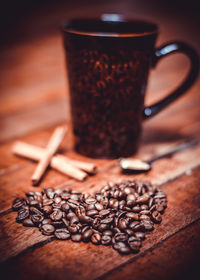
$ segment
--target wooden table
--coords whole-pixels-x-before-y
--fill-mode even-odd
[[[96,163],[98,167],[97,175],[91,176],[83,183],[79,183],[53,170],[49,169],[40,185],[37,189],[31,186],[30,179],[36,165],[36,163],[14,156],[11,151],[14,140],[19,139],[39,146],[44,147],[56,125],[66,123],[70,128],[69,111],[65,74],[64,55],[60,34],[56,33],[50,33],[45,35],[17,42],[1,49],[1,85],[0,120],[1,129],[0,140],[0,211],[1,233],[0,253],[1,269],[5,279],[12,277],[16,279],[180,279],[195,279],[194,274],[198,269],[198,262],[200,258],[200,152],[200,145],[188,149],[178,153],[170,158],[162,159],[154,163],[152,171],[144,175],[122,175],[116,164],[116,160],[93,160],[79,155],[73,150],[71,133],[69,133],[62,145],[62,153],[72,158]],[[110,247],[67,241],[56,241],[49,237],[41,235],[37,228],[26,228],[15,222],[16,214],[10,210],[12,201],[16,196],[23,196],[25,192],[39,190],[44,187],[64,188],[68,186],[76,190],[93,192],[109,181],[115,181],[120,178],[129,178],[140,179],[154,183],[162,187],[168,198],[168,206],[163,216],[163,220],[144,242],[140,252],[136,254],[125,256],[120,255]],[[142,140],[137,156],[145,159],[189,137],[200,140],[200,116],[199,112],[200,100],[199,88],[200,84],[200,78],[184,97],[154,118],[144,123]],[[147,103],[157,100],[176,85],[182,79],[188,66],[187,61],[178,55],[174,55],[161,63],[151,74],[147,96]],[[165,17],[158,17],[163,32],[159,40],[158,44],[167,40],[176,38],[178,33],[178,39],[185,39],[197,47],[199,46],[198,40],[193,40],[193,34],[189,34],[174,21],[168,22]],[[179,24],[185,20],[179,18]]]

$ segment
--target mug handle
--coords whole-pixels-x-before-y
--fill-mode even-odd
[[[199,58],[197,53],[192,47],[187,44],[183,42],[177,42],[179,41],[175,42],[171,42],[167,43],[156,49],[153,57],[152,66],[155,67],[160,59],[173,53],[182,53],[186,55],[189,59],[190,61],[190,69],[188,74],[182,84],[166,97],[164,98],[160,101],[150,106],[144,108],[143,115],[143,120],[144,120],[155,115],[178,98],[179,97],[185,93],[185,91],[189,89],[195,81],[198,75],[199,69]]]

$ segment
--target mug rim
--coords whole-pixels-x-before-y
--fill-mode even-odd
[[[135,19],[128,17],[125,16],[121,14],[102,14],[102,15],[95,17],[77,17],[71,18],[66,21],[62,24],[62,30],[64,33],[68,33],[86,36],[107,37],[124,37],[122,38],[131,37],[139,37],[148,36],[156,34],[158,34],[159,30],[158,26],[155,22],[148,21],[141,19]],[[73,22],[81,22],[79,21],[86,22],[91,22],[91,24],[95,22],[112,24],[110,23],[133,23],[142,24],[151,28],[153,30],[141,32],[121,32],[123,33],[115,32],[101,32],[83,31],[77,28],[70,27],[70,24],[73,25]]]

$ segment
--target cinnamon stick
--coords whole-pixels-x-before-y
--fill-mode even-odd
[[[50,166],[55,169],[66,175],[67,175],[77,180],[82,181],[87,177],[86,173],[79,169],[79,166],[85,167],[81,169],[91,173],[96,168],[94,164],[92,163],[81,162],[81,161],[70,160],[66,157],[61,155],[55,155],[57,156],[53,156],[50,162]],[[29,144],[25,143],[21,141],[16,141],[13,147],[13,151],[16,155],[28,158],[36,161],[40,160],[43,156],[45,152],[45,149]]]
[[[37,185],[44,173],[48,166],[50,162],[52,157],[58,148],[64,137],[66,132],[66,127],[60,127],[56,128],[48,143],[47,147],[45,150],[43,157],[41,158],[39,163],[34,173],[31,178],[33,185]]]

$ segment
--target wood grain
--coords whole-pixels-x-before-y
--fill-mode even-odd
[[[17,248],[13,249],[9,242],[14,239],[9,232],[9,228],[17,227],[14,221],[14,213],[9,214],[9,219],[13,224],[8,227],[6,224],[7,220],[6,216],[1,217],[2,227],[7,229],[6,233],[8,237],[6,239],[4,234],[4,243],[1,251],[3,256],[2,261],[10,257],[21,253],[24,249],[24,253],[17,258],[13,258],[9,266],[13,264],[14,268],[19,270],[20,278],[29,273],[30,277],[41,277],[38,279],[44,279],[47,275],[51,275],[52,279],[62,279],[67,272],[69,279],[93,279],[104,275],[114,268],[133,261],[140,256],[161,244],[192,223],[200,219],[200,196],[198,188],[200,181],[200,168],[196,168],[190,176],[185,175],[162,187],[168,198],[168,207],[164,215],[161,225],[157,225],[154,231],[148,236],[144,242],[140,253],[136,255],[121,256],[110,247],[99,246],[95,246],[91,244],[79,243],[74,243],[70,241],[55,241],[30,252],[26,252],[27,247],[24,244],[23,237],[21,234],[29,236],[28,232],[33,230],[17,224],[19,235],[15,236],[15,244],[17,244]],[[36,242],[41,239],[38,231],[38,236],[34,235]],[[23,273],[21,266],[23,264]],[[31,246],[33,244],[31,239]],[[88,262],[90,266],[88,269]]]

